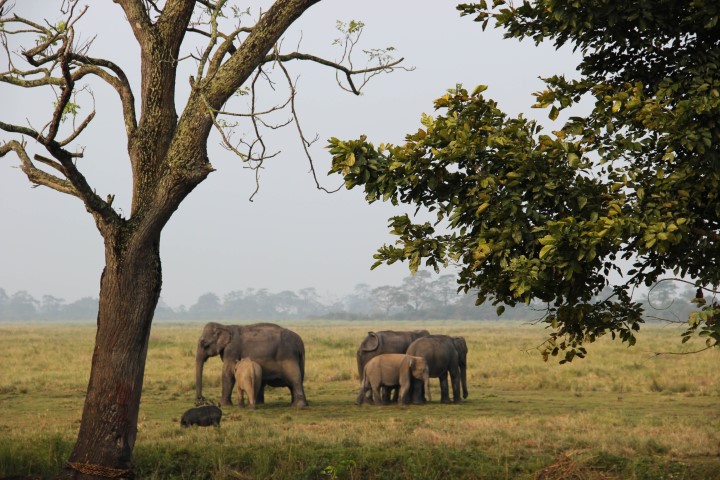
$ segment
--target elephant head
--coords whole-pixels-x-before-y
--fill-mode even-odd
[[[466,373],[467,369],[467,358],[468,348],[465,339],[461,336],[453,337],[453,343],[458,353],[458,357],[461,374],[461,379],[463,394],[463,398],[468,398],[467,381],[467,377]]]
[[[399,396],[401,402],[405,401],[408,393],[403,386],[410,387],[412,382],[410,377],[422,381],[425,394],[429,402],[431,401],[430,384],[429,368],[426,360],[422,357],[413,356],[407,355],[401,364],[399,373],[401,389]]]
[[[216,323],[211,322],[206,324],[198,341],[196,353],[196,391],[198,400],[202,400],[203,367],[206,360],[211,357],[219,355],[222,357],[225,348],[230,342],[232,338],[232,331],[230,327]]]

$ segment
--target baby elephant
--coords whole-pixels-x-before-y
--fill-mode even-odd
[[[367,391],[372,390],[373,404],[378,405],[383,403],[380,391],[381,387],[400,387],[398,399],[401,404],[407,404],[410,400],[410,394],[412,389],[413,379],[423,382],[425,394],[429,401],[430,397],[429,368],[426,361],[423,357],[419,357],[402,354],[382,354],[371,359],[364,367],[362,385],[355,404],[361,405],[365,400]]]
[[[235,366],[235,378],[237,386],[238,396],[240,400],[238,405],[245,407],[244,393],[247,393],[248,397],[249,408],[255,409],[259,392],[262,385],[262,369],[259,364],[246,357],[237,362]]]
[[[182,416],[180,423],[182,427],[187,427],[192,425],[203,426],[219,426],[222,415],[222,411],[219,407],[211,405],[192,408],[186,411]]]

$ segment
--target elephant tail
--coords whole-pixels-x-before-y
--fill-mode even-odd
[[[366,381],[366,376],[364,371],[361,379],[361,383],[358,396],[356,400],[356,405],[361,405],[365,403]]]
[[[300,369],[300,373],[301,379],[300,377],[301,382],[304,382],[305,370],[305,354],[304,349],[299,353],[298,360],[298,361]]]

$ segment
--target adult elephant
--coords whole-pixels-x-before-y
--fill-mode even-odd
[[[460,388],[462,384],[463,399],[468,397],[467,385],[467,355],[468,349],[464,337],[453,337],[445,335],[430,335],[416,340],[409,346],[406,353],[410,355],[424,357],[428,365],[430,378],[439,378],[441,391],[441,403],[450,403],[448,383],[448,373],[451,380],[453,392],[453,402],[461,403]],[[417,403],[421,398],[415,397],[413,401]],[[417,391],[413,394],[418,395]]]
[[[261,323],[244,326],[226,325],[211,322],[206,324],[198,341],[196,355],[196,385],[198,402],[203,400],[202,392],[203,366],[208,358],[219,355],[223,361],[221,406],[232,405],[231,396],[235,382],[234,370],[236,362],[244,358],[249,358],[261,366],[262,372],[262,385],[256,403],[264,403],[264,385],[290,388],[292,406],[299,407],[307,406],[303,385],[305,369],[305,354],[304,343],[299,335],[278,325],[267,323]]]

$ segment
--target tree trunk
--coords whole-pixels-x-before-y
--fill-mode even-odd
[[[93,355],[91,373],[77,442],[66,466],[62,478],[88,479],[133,478],[131,460],[137,433],[137,423],[151,323],[161,289],[161,268],[158,238],[135,242],[127,242],[124,250],[114,248],[115,242],[106,242],[106,267],[101,278],[100,298],[95,349]]]

